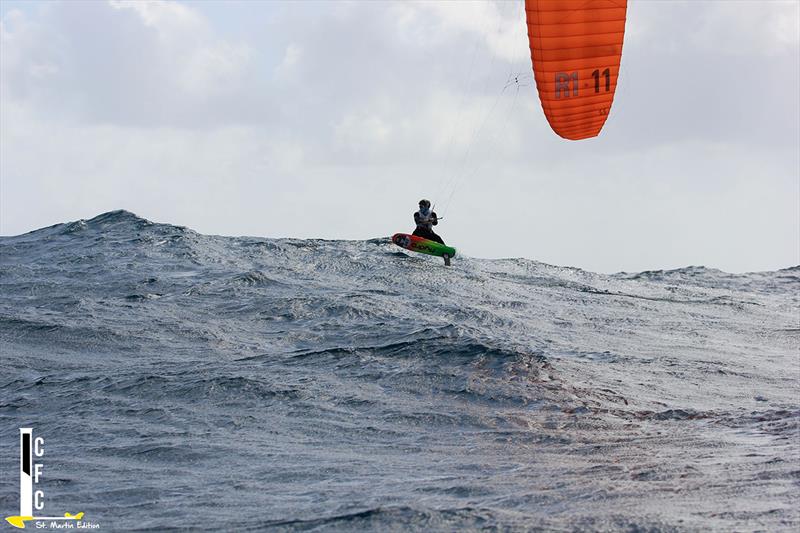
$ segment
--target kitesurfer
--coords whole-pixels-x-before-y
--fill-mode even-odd
[[[419,211],[414,213],[414,220],[416,224],[416,228],[412,234],[417,236],[443,244],[445,244],[441,237],[431,230],[433,226],[438,224],[438,217],[436,213],[431,210],[431,202],[426,199],[419,200]]]

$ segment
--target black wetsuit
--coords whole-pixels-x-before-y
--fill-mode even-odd
[[[435,212],[429,212],[428,217],[433,220],[430,222],[426,223],[422,221],[423,215],[418,211],[414,213],[414,220],[417,226],[413,233],[413,235],[417,236],[443,244],[445,244],[441,237],[436,234],[432,229],[431,226],[438,224],[437,216]]]

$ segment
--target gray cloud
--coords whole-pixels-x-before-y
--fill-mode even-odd
[[[431,196],[448,215],[441,233],[466,253],[479,256],[522,256],[603,271],[678,267],[692,262],[734,271],[777,268],[800,262],[799,137],[798,3],[630,3],[621,81],[611,116],[600,138],[576,143],[560,140],[546,126],[531,78],[521,3],[181,3],[67,2],[3,11],[0,74],[0,226],[7,235],[121,206],[153,219],[189,225],[205,232],[329,238],[367,238],[409,229],[410,212],[420,196]],[[514,73],[521,79],[503,89]]]

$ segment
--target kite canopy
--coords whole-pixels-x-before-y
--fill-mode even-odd
[[[529,41],[535,79],[541,103],[547,119],[555,133],[566,139],[577,140],[598,136],[610,111],[618,79],[626,18],[627,0],[526,0],[525,4]]]

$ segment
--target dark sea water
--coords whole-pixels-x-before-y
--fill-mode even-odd
[[[702,267],[604,275],[522,259],[484,260],[458,256],[448,269],[438,259],[405,252],[385,240],[337,241],[205,236],[186,228],[149,222],[123,210],[0,240],[0,511],[3,517],[19,513],[19,427],[31,427],[46,440],[42,481],[48,515],[82,511],[105,531],[323,531],[356,530],[393,531],[798,531],[800,518],[800,268],[738,275]]]

